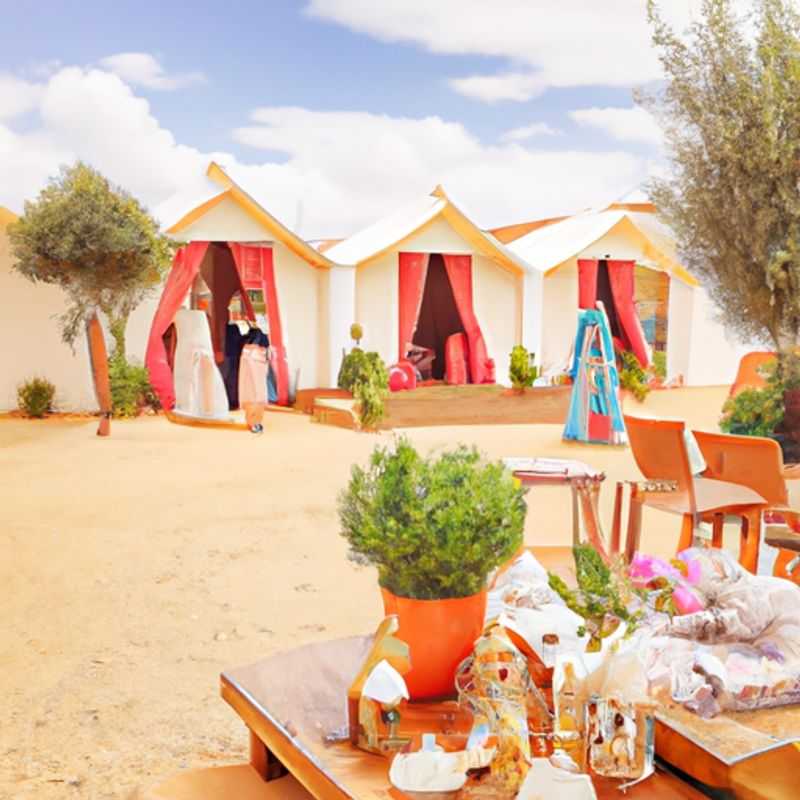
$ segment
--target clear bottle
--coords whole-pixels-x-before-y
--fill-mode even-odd
[[[558,635],[553,633],[543,634],[542,641],[542,661],[545,667],[551,670],[555,667],[556,660],[558,655],[560,641]]]

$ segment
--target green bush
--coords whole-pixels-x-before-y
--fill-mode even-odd
[[[359,415],[362,426],[372,428],[385,416],[385,401],[388,396],[388,370],[377,352],[365,352],[359,348],[354,348],[343,359],[337,382],[339,387],[351,392],[359,405]]]
[[[405,437],[401,437],[393,449],[376,447],[366,468],[353,467],[349,484],[339,497],[339,514],[342,534],[350,544],[352,560],[377,566],[380,585],[399,596],[421,599],[438,599],[470,596],[484,590],[489,572],[513,556],[522,543],[526,511],[525,492],[500,463],[486,463],[476,449],[463,446],[434,458],[423,458]]]
[[[18,408],[30,417],[41,418],[52,410],[56,390],[54,384],[44,378],[34,377],[21,384],[17,389]]]
[[[736,435],[770,436],[783,419],[784,412],[782,391],[772,386],[761,389],[745,388],[734,397],[727,399],[723,407],[723,415],[719,425],[722,431]]]
[[[149,407],[155,409],[159,408],[159,402],[150,384],[148,372],[144,366],[129,362],[124,357],[115,353],[109,360],[109,373],[112,402],[112,410],[114,417],[127,418],[138,416],[144,408]]]
[[[650,391],[648,374],[641,366],[636,356],[631,351],[619,351],[617,355],[620,383],[621,388],[629,390],[639,402],[643,402]]]
[[[650,370],[652,374],[658,381],[662,382],[666,380],[667,374],[667,355],[665,351],[654,351],[652,365]]]
[[[524,389],[532,386],[538,374],[537,367],[532,363],[534,354],[530,354],[524,346],[520,345],[515,345],[512,349],[510,356],[510,360],[509,375],[512,385],[516,389]]]

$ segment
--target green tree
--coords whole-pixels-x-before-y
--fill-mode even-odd
[[[171,241],[159,233],[157,223],[136,199],[110,182],[90,166],[79,162],[71,167],[62,169],[33,202],[26,202],[23,216],[8,229],[16,263],[14,268],[31,281],[56,284],[66,292],[69,303],[60,320],[63,339],[72,346],[88,320],[99,310],[106,316],[115,345],[115,355],[125,357],[125,330],[130,313],[157,286],[170,262],[173,247]]]
[[[650,196],[674,232],[684,262],[703,282],[728,329],[742,338],[770,340],[784,353],[800,344],[800,23],[788,0],[756,0],[748,17],[737,17],[731,0],[703,0],[699,19],[680,37],[665,23],[654,0],[648,0],[648,15],[667,82],[654,92],[637,97],[661,121],[671,168],[667,177],[651,181]]]

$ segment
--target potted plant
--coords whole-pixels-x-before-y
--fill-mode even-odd
[[[350,557],[358,563],[376,566],[386,614],[398,614],[400,626],[398,636],[410,645],[412,668],[405,678],[412,698],[438,697],[453,694],[455,670],[483,630],[488,576],[497,567],[510,559],[521,546],[526,507],[523,490],[500,463],[487,463],[476,449],[463,446],[428,459],[419,454],[407,438],[401,437],[392,448],[376,447],[366,468],[354,465],[349,485],[338,498],[342,534],[350,544]]]
[[[525,390],[532,386],[538,374],[538,370],[534,362],[535,356],[531,353],[522,345],[515,345],[512,349],[510,356],[509,377],[511,381],[514,393],[519,394],[524,394]]]

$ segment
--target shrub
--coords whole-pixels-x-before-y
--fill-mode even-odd
[[[351,339],[355,341],[357,346],[359,345],[360,341],[363,337],[363,327],[358,323],[353,323],[350,327],[350,335]]]
[[[783,419],[784,412],[782,390],[769,386],[763,389],[745,388],[734,397],[727,399],[723,407],[723,415],[719,425],[722,431],[736,435],[770,436]]]
[[[639,362],[636,356],[631,351],[619,351],[617,355],[620,383],[621,388],[625,389],[631,392],[636,399],[640,402],[644,401],[650,391],[648,375]]]
[[[17,390],[18,408],[30,417],[41,418],[52,410],[56,390],[54,384],[42,377],[34,377],[21,384]]]
[[[385,401],[388,396],[388,370],[377,352],[365,352],[359,348],[354,348],[343,359],[337,382],[339,387],[352,392],[359,405],[359,413],[361,424],[365,427],[374,427],[385,415]]]
[[[522,543],[526,508],[524,491],[500,463],[486,463],[476,449],[461,446],[438,457],[423,458],[406,438],[401,437],[393,449],[376,447],[366,468],[353,467],[349,484],[339,497],[339,514],[343,535],[349,543],[353,561],[377,566],[380,585],[399,596],[421,599],[438,599],[470,596],[484,590],[489,572],[513,556]]]
[[[510,360],[509,375],[512,385],[516,389],[524,389],[532,386],[538,374],[538,370],[533,363],[533,354],[529,353],[525,347],[521,345],[515,345],[512,349],[510,356]]]
[[[653,359],[650,371],[653,377],[659,382],[665,382],[667,375],[667,356],[665,351],[655,351],[653,354]]]
[[[138,416],[144,408],[149,407],[155,409],[159,408],[159,402],[150,384],[148,372],[144,366],[126,361],[124,356],[120,355],[115,352],[109,360],[109,375],[111,388],[112,406],[113,416],[120,418],[128,418]]]

